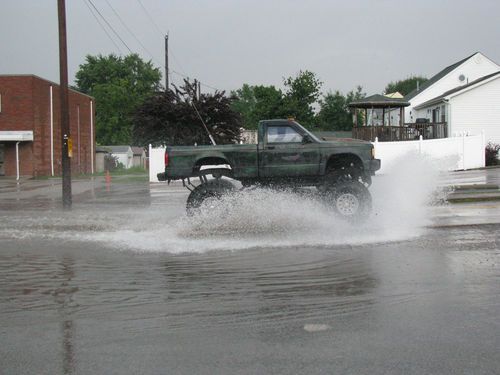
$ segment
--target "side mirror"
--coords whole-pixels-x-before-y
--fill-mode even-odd
[[[312,143],[312,141],[311,137],[307,134],[304,134],[302,140],[302,144],[305,144]]]

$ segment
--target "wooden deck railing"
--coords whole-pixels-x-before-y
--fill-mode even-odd
[[[392,126],[371,126],[353,127],[352,132],[352,137],[358,139],[374,141],[377,136],[379,141],[400,141],[419,140],[420,135],[425,139],[430,139],[447,138],[447,123],[407,123],[404,127]]]

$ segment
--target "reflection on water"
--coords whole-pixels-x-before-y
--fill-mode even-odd
[[[60,254],[5,254],[0,254],[1,313],[15,320],[18,312],[54,313],[61,324],[66,363],[71,366],[73,349],[71,341],[75,328],[75,319],[110,314],[132,314],[138,317],[162,315],[166,320],[161,323],[173,327],[210,323],[227,324],[259,321],[263,323],[277,319],[306,319],[369,308],[373,301],[372,292],[378,283],[366,259],[347,248],[333,254],[326,249],[295,249],[292,254],[286,250],[254,251],[239,253],[216,252],[197,256],[150,256],[138,258],[132,254],[111,253],[102,255],[88,249],[80,249],[76,252],[65,250]]]
[[[61,267],[60,276],[61,284],[54,296],[55,300],[58,305],[58,311],[60,316],[63,358],[62,368],[64,374],[72,374],[74,367],[74,337],[75,327],[71,311],[72,305],[74,304],[73,299],[74,293],[78,291],[78,287],[71,287],[70,284],[74,275],[74,262],[71,256],[63,256],[61,263]]]
[[[47,238],[35,241],[30,238],[3,241],[0,256],[0,314],[2,318],[0,354],[1,358],[12,358],[12,352],[25,353],[29,340],[34,340],[40,357],[30,357],[34,364],[46,366],[44,371],[10,371],[20,373],[90,373],[108,368],[110,360],[117,373],[133,373],[141,370],[153,353],[158,361],[151,368],[160,369],[167,356],[174,364],[178,357],[188,373],[200,373],[209,362],[213,374],[222,362],[210,356],[212,362],[200,354],[234,349],[236,353],[255,354],[256,346],[291,346],[295,348],[285,356],[291,364],[283,372],[292,372],[300,358],[294,359],[292,354],[298,351],[315,356],[310,346],[314,336],[341,352],[357,353],[365,338],[373,347],[373,331],[390,337],[384,343],[389,347],[407,337],[409,341],[416,330],[425,338],[438,326],[446,325],[449,311],[461,318],[475,313],[474,329],[491,340],[489,326],[499,307],[491,302],[498,300],[498,227],[486,228],[435,231],[433,237],[399,243],[353,246],[266,248],[249,249],[242,251],[215,251],[198,254],[140,253],[116,251],[112,248],[96,247],[95,243]],[[470,334],[467,327],[461,327],[457,335]],[[9,359],[9,368],[15,369],[19,362]],[[267,349],[262,349],[259,359],[265,359]],[[363,335],[352,342],[349,335]],[[234,373],[231,366],[222,373]],[[193,369],[189,363],[199,363]]]

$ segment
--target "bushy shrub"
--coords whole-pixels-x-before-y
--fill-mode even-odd
[[[118,163],[119,165],[118,159],[117,157],[110,154],[106,154],[104,158],[104,170],[107,171],[112,171],[118,168]]]
[[[485,149],[485,154],[486,166],[499,165],[500,165],[500,161],[498,157],[499,155],[500,148],[500,144],[496,144],[491,142],[489,142]]]

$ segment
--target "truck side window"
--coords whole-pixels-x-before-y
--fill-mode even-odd
[[[267,143],[298,143],[302,142],[302,135],[298,133],[295,129],[289,126],[269,126],[267,129]]]

